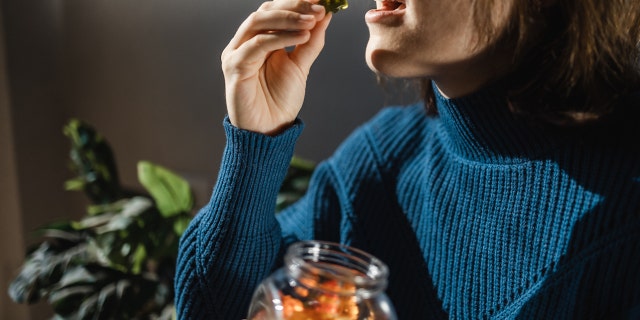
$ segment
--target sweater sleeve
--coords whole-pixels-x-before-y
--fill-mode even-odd
[[[287,171],[296,141],[302,129],[302,123],[298,121],[295,125],[276,137],[270,137],[238,129],[225,120],[227,140],[220,171],[210,202],[198,213],[181,239],[175,280],[176,304],[179,319],[242,319],[246,314],[253,290],[266,277],[282,262],[282,254],[287,245],[295,241],[313,239],[350,243],[354,225],[350,219],[353,196],[371,181],[368,177],[374,176],[379,180],[378,163],[370,143],[366,128],[379,122],[374,120],[370,124],[360,127],[345,140],[330,159],[320,164],[314,172],[307,192],[304,197],[278,215],[274,214],[277,194]],[[387,119],[378,115],[378,119]]]
[[[244,317],[254,288],[270,273],[278,257],[282,240],[281,229],[274,215],[277,193],[286,173],[293,152],[294,146],[303,126],[300,120],[278,136],[271,137],[239,129],[233,126],[226,118],[224,124],[227,139],[220,171],[210,202],[200,210],[181,239],[175,281],[175,301],[179,319],[240,319]]]

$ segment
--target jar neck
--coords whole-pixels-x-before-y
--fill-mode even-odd
[[[367,298],[382,292],[386,289],[388,274],[388,267],[380,260],[370,254],[358,249],[335,243],[315,240],[313,241],[303,241],[292,244],[288,249],[285,257],[286,271],[291,277],[304,286],[342,295],[354,295]]]

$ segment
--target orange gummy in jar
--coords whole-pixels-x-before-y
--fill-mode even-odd
[[[392,305],[384,292],[388,274],[387,266],[372,255],[358,249],[334,243],[317,241],[304,241],[290,246],[285,257],[285,266],[275,272],[261,283],[254,293],[249,312],[249,319],[302,320],[318,319],[359,320],[392,320],[396,318]]]

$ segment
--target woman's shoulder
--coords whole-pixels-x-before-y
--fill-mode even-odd
[[[367,133],[373,142],[384,148],[390,144],[397,144],[407,140],[412,140],[421,135],[423,130],[428,124],[432,122],[433,117],[427,115],[425,107],[422,103],[417,103],[410,105],[388,106],[379,111],[376,115],[363,125],[361,129]]]
[[[353,140],[358,140],[363,139],[365,135],[372,135],[376,140],[385,139],[401,139],[413,133],[412,129],[422,125],[424,121],[428,119],[424,106],[420,103],[409,105],[386,106],[379,111],[368,120],[356,128],[345,141],[348,143]]]
[[[365,129],[369,135],[372,143],[376,145],[382,152],[393,153],[401,153],[406,149],[418,149],[416,145],[426,141],[422,138],[432,129],[436,127],[433,126],[437,118],[433,116],[427,115],[425,107],[423,103],[419,103],[411,105],[386,107],[382,110],[366,124]],[[385,157],[392,157],[394,154],[386,154]]]
[[[388,130],[395,131],[405,131],[404,128],[409,128],[416,124],[421,123],[428,118],[424,104],[421,102],[410,105],[387,106],[377,113],[366,125],[373,130],[384,130],[382,134]]]
[[[400,106],[389,106],[382,109],[368,121],[356,129],[343,143],[338,149],[336,154],[346,156],[350,158],[357,154],[370,154],[382,166],[392,166],[395,158],[406,158],[408,153],[412,153],[420,149],[419,145],[425,141],[424,136],[433,122],[434,118],[428,115],[422,103],[417,103],[412,105]]]
[[[420,144],[424,141],[423,136],[424,129],[434,119],[427,115],[424,106],[419,103],[413,105],[384,107],[369,120],[354,130],[325,163],[340,176],[358,177],[358,181],[366,181],[363,176],[373,175],[378,176],[396,168],[398,164],[403,162],[410,158],[413,153],[420,149]]]

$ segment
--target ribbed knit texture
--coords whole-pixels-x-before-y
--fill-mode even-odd
[[[331,157],[316,168],[307,196],[274,218],[275,199],[302,126],[299,122],[276,138],[239,130],[224,121],[228,139],[220,174],[210,203],[200,211],[182,238],[176,278],[176,302],[180,319],[242,319],[246,314],[253,289],[282,262],[282,250],[294,240],[313,239],[337,241],[369,251],[390,266],[389,294],[401,319],[541,319],[640,318],[640,149],[636,126],[625,127],[627,122],[586,130],[581,134],[567,134],[512,116],[497,87],[463,98],[450,100],[436,94],[439,117],[427,117],[421,105],[386,109],[354,132]]]

